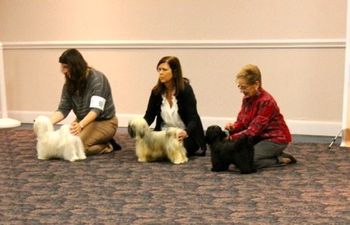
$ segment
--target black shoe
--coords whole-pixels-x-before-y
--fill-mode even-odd
[[[122,149],[122,148],[113,138],[112,140],[111,138],[110,143],[112,146],[114,151],[117,151]]]

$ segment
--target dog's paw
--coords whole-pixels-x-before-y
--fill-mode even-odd
[[[82,157],[77,157],[72,160],[68,160],[71,161],[77,161],[84,160],[88,157],[84,156],[80,156]]]
[[[67,159],[68,161],[73,162],[79,159],[77,158],[70,158],[72,159]]]
[[[147,160],[142,158],[138,158],[138,162],[147,162]]]
[[[179,160],[177,160],[173,161],[173,164],[182,164],[188,162],[188,160],[186,157],[185,159]]]
[[[48,160],[49,158],[42,157],[38,157],[39,160]]]

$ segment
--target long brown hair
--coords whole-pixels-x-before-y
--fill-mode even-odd
[[[176,95],[184,90],[184,84],[185,82],[189,82],[189,80],[183,77],[181,66],[180,62],[178,58],[174,56],[166,56],[162,58],[161,58],[156,67],[158,69],[159,66],[164,63],[167,63],[171,69],[173,76],[173,80],[175,87],[176,91],[175,95]],[[159,78],[158,81],[156,85],[152,89],[155,94],[162,94],[165,92],[166,88],[164,84],[160,82]]]
[[[61,56],[59,58],[59,63],[63,64],[67,64],[69,69],[70,77],[66,77],[66,83],[68,90],[68,91],[71,95],[76,94],[82,96],[87,83],[86,78],[87,69],[89,68],[87,63],[81,54],[77,49],[67,49],[67,50],[63,52]]]

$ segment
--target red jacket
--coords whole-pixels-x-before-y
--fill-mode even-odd
[[[291,135],[277,104],[273,97],[267,92],[264,89],[260,88],[257,94],[253,96],[249,97],[244,97],[242,103],[241,109],[238,115],[237,120],[234,124],[234,128],[231,132],[230,139],[235,140],[242,136],[258,137],[259,140],[263,140],[268,141],[279,143],[287,143],[291,142]]]

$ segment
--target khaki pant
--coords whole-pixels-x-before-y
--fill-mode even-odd
[[[118,127],[118,121],[117,117],[113,117],[112,119],[99,121],[94,121],[89,124],[83,129],[79,135],[84,145],[86,155],[89,155],[107,153],[113,151],[112,145],[108,142],[114,137]]]

